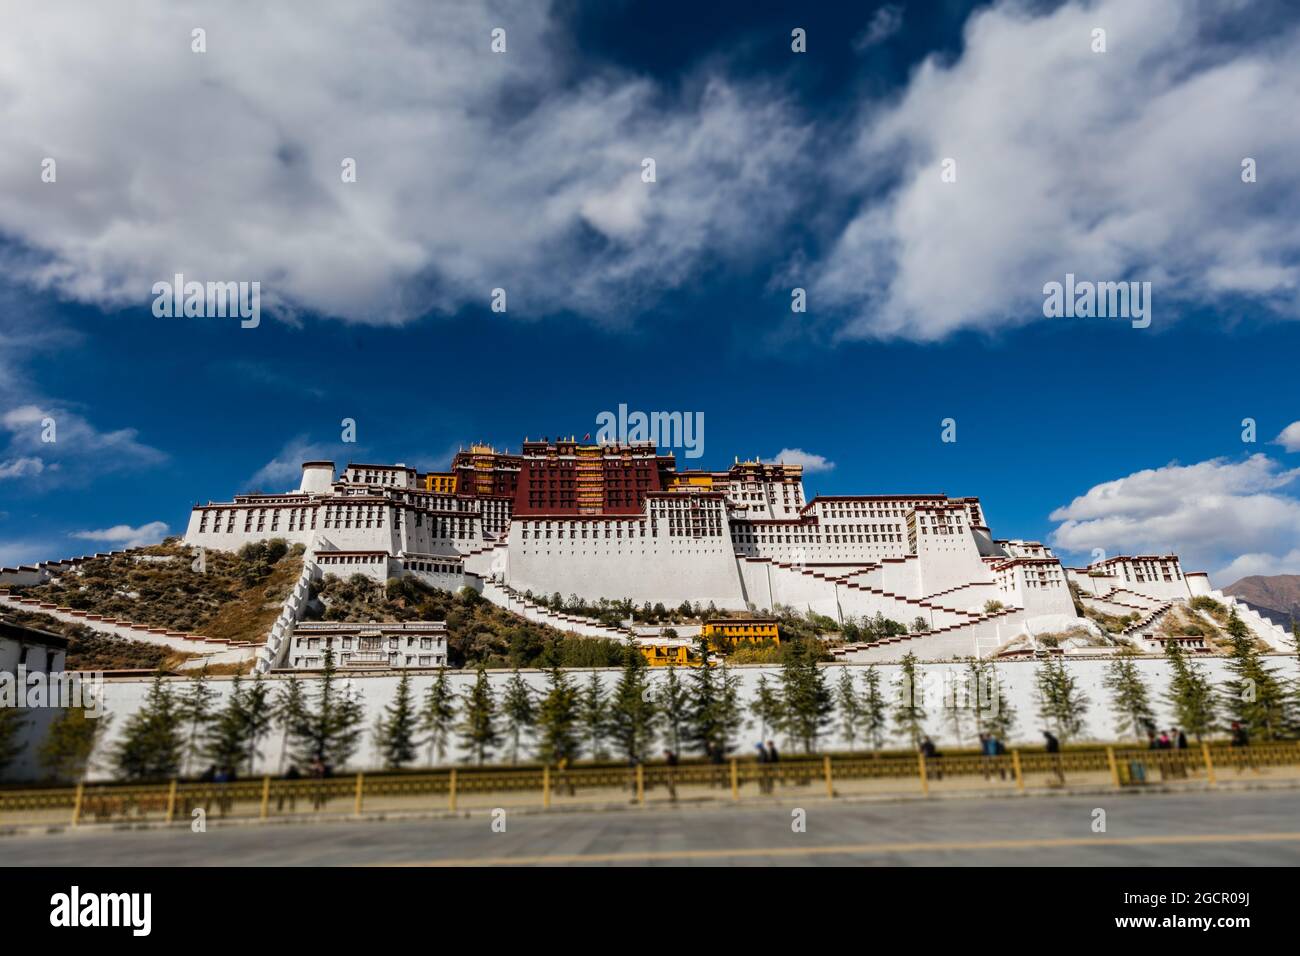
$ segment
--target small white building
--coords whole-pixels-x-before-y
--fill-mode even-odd
[[[64,636],[0,620],[0,672],[15,674],[21,665],[28,674],[43,673],[51,674],[64,671],[68,641]]]
[[[342,670],[441,667],[447,665],[447,630],[445,622],[353,623],[312,621],[295,625],[287,660],[289,667],[298,670],[316,670],[323,667],[325,649],[332,649],[336,667]]]

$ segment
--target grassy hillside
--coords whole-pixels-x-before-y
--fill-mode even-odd
[[[149,626],[167,628],[234,640],[262,640],[301,571],[303,547],[288,548],[282,540],[247,546],[237,554],[207,551],[205,574],[192,570],[193,553],[173,538],[159,545],[128,554],[91,560],[54,582],[38,586],[12,589],[17,593],[77,609],[112,616]]]
[[[470,588],[456,593],[435,589],[413,578],[393,579],[383,586],[357,574],[345,580],[331,575],[315,585],[313,594],[323,607],[310,606],[307,618],[349,622],[447,621],[448,631],[448,657],[453,666],[523,667],[546,666],[556,662],[564,666],[617,666],[623,662],[624,644],[616,641],[572,636],[548,626],[528,621],[488,602]]]
[[[0,613],[0,618],[14,624],[38,629],[66,637],[69,643],[65,666],[69,670],[99,670],[144,669],[173,672],[181,663],[196,655],[171,651],[165,647],[96,632],[85,625],[62,621],[44,614],[26,611],[6,609]]]

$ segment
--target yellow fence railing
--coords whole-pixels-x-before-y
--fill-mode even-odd
[[[1077,786],[1141,787],[1153,784],[1215,786],[1220,779],[1250,774],[1300,780],[1300,743],[1269,743],[1240,748],[1204,744],[1183,750],[1146,750],[1111,746],[1071,749],[1057,754],[1017,750],[998,756],[960,753],[926,759],[918,754],[851,754],[787,757],[776,763],[761,763],[752,758],[733,758],[720,763],[506,767],[459,767],[407,773],[363,773],[320,779],[249,778],[225,783],[171,781],[157,784],[93,784],[41,789],[0,789],[0,826],[27,823],[71,824],[157,822],[179,825],[206,818],[265,819],[316,814],[375,815],[480,808],[579,806],[615,802],[644,805],[682,801],[747,800],[781,797],[928,795],[965,791],[1023,792]]]

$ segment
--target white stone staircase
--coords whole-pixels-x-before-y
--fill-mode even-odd
[[[317,533],[304,552],[302,568],[299,577],[282,605],[280,613],[269,631],[266,642],[258,651],[254,666],[254,673],[266,673],[276,667],[282,666],[288,654],[294,627],[302,618],[310,599],[310,588],[312,580],[321,573],[315,561],[317,551],[334,549]]]
[[[1275,650],[1283,653],[1296,651],[1294,640],[1290,632],[1264,617],[1243,602],[1218,590],[1213,590],[1207,595],[1231,609],[1235,608],[1239,617],[1258,638]]]
[[[79,556],[71,558],[38,562],[34,564],[0,568],[0,586],[35,586],[49,582],[53,577],[73,569],[81,564],[92,560],[119,556],[141,550],[141,548],[130,548]]]
[[[909,651],[921,659],[947,660],[953,657],[990,656],[1022,631],[1026,618],[1025,609],[1016,607],[1006,607],[998,611],[983,614],[961,623],[952,624],[929,631],[891,636],[870,644],[851,644],[834,650],[835,658],[851,662],[879,662],[896,661]]]
[[[558,612],[529,599],[505,583],[491,578],[481,578],[480,592],[486,600],[527,620],[580,636],[601,638],[625,642],[632,640],[633,636],[628,630],[621,628],[612,628],[594,619],[565,612]],[[478,578],[471,572],[467,572],[466,578]]]

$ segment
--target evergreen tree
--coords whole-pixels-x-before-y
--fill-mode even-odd
[[[796,640],[785,656],[781,672],[781,692],[783,707],[783,729],[791,740],[796,741],[803,747],[805,753],[813,753],[816,747],[817,737],[830,721],[834,708],[833,699],[822,672],[804,640]]]
[[[866,738],[871,743],[873,750],[879,751],[883,747],[888,721],[888,709],[880,687],[881,681],[880,674],[873,663],[866,668],[862,700],[863,728]]]
[[[365,711],[361,696],[349,681],[345,688],[340,700],[339,717],[340,729],[335,741],[331,764],[340,767],[346,765],[360,745],[364,727]]]
[[[245,695],[240,678],[237,674],[232,681],[230,693],[223,706],[216,711],[208,726],[204,740],[203,755],[218,769],[234,770],[242,765],[248,746],[247,722],[245,716]]]
[[[1116,716],[1116,733],[1121,738],[1129,736],[1142,741],[1147,729],[1154,725],[1154,712],[1150,702],[1149,692],[1139,673],[1131,651],[1119,655],[1113,660],[1103,681],[1104,686],[1111,692],[1111,707]]]
[[[769,731],[775,731],[781,726],[783,718],[782,701],[779,692],[768,683],[765,675],[760,675],[751,709],[754,715],[759,720],[760,736],[764,741],[769,737]]]
[[[656,698],[657,709],[662,715],[669,748],[675,753],[680,753],[682,738],[689,718],[690,708],[690,697],[686,688],[677,676],[675,667],[669,665],[664,679],[659,686]]]
[[[619,680],[614,689],[608,716],[608,727],[620,755],[630,762],[637,763],[644,762],[653,744],[659,715],[648,684],[648,664],[638,645],[629,643],[625,650],[625,662]]]
[[[579,713],[589,755],[592,760],[600,760],[607,756],[603,745],[608,731],[609,712],[606,693],[603,687],[599,673],[593,670],[581,696]]]
[[[1035,693],[1039,717],[1054,733],[1060,742],[1064,744],[1082,732],[1090,702],[1087,696],[1078,685],[1077,678],[1071,675],[1062,659],[1049,657],[1039,665],[1035,679]]]
[[[330,767],[340,767],[346,764],[359,742],[363,715],[360,701],[349,688],[340,689],[337,684],[337,675],[332,648],[325,647],[322,673],[318,687],[304,707],[301,715],[291,734],[295,760],[300,766],[307,767],[317,760]]]
[[[982,667],[984,676],[980,692],[980,703],[977,711],[980,715],[980,725],[983,731],[995,737],[1004,744],[1010,739],[1017,722],[1017,713],[1006,695],[1000,673],[992,666],[983,663]]]
[[[140,707],[127,721],[112,757],[115,772],[121,778],[140,781],[168,779],[179,772],[183,743],[176,717],[176,705],[171,693],[160,677],[155,677],[147,696]]]
[[[716,727],[717,731],[716,744],[722,754],[730,753],[736,746],[736,738],[748,725],[740,699],[740,677],[724,663],[719,668],[719,686]]]
[[[188,776],[193,771],[193,759],[201,754],[208,724],[213,716],[213,700],[216,694],[207,683],[206,666],[191,677],[177,702],[177,715],[184,728],[185,737],[182,764],[182,775]]]
[[[1170,640],[1166,645],[1166,655],[1171,665],[1171,678],[1168,693],[1164,696],[1174,713],[1178,726],[1185,732],[1193,736],[1199,742],[1214,729],[1216,722],[1216,703],[1214,689],[1200,668],[1190,661],[1180,644]]]
[[[12,764],[25,748],[22,738],[22,728],[28,721],[19,708],[0,702],[0,772]]]
[[[247,771],[249,775],[253,774],[257,758],[261,756],[258,746],[263,738],[270,732],[275,712],[275,708],[270,698],[270,689],[259,673],[254,679],[244,698],[242,712],[246,742]]]
[[[539,759],[548,764],[557,764],[562,761],[571,762],[578,753],[579,693],[569,682],[564,670],[555,665],[548,673],[548,691],[541,703],[538,714],[538,745]]]
[[[499,735],[495,726],[497,708],[494,695],[489,684],[485,667],[479,666],[474,684],[464,694],[462,722],[460,732],[466,748],[472,754],[479,765],[483,764],[494,748],[499,745]]]
[[[928,718],[924,705],[924,696],[919,665],[914,653],[908,652],[901,661],[901,669],[897,683],[898,698],[892,716],[896,731],[899,735],[910,741],[913,748],[919,748],[922,739],[925,735],[924,722]]]
[[[378,721],[376,739],[385,769],[399,769],[415,760],[417,755],[417,742],[415,738],[418,720],[412,693],[409,673],[404,672],[399,681],[394,698]]]
[[[455,725],[455,695],[451,689],[445,668],[440,667],[437,677],[426,693],[421,718],[421,728],[427,735],[429,751],[428,762],[430,766],[445,761],[447,744]]]
[[[88,717],[86,707],[69,707],[52,723],[38,751],[38,760],[45,774],[52,779],[62,781],[81,781],[90,765],[93,752],[108,718],[104,715],[98,718]]]
[[[1224,683],[1222,699],[1226,720],[1239,722],[1252,736],[1270,740],[1279,738],[1290,725],[1290,702],[1286,689],[1274,670],[1265,665],[1250,631],[1238,616],[1234,607],[1225,629],[1233,642],[1227,666],[1232,678]]]
[[[283,775],[285,762],[289,754],[291,736],[294,730],[304,719],[306,705],[302,685],[295,676],[291,675],[281,686],[276,698],[274,708],[274,719],[282,734],[278,773]]]
[[[985,725],[985,717],[996,705],[995,689],[990,678],[991,669],[981,658],[972,658],[967,662],[965,673],[967,701],[970,705],[973,728],[976,738],[988,731]],[[950,724],[954,720],[950,716]]]
[[[969,695],[961,686],[963,674],[948,671],[943,674],[944,685],[941,706],[943,718],[959,747],[964,743],[967,727],[967,716],[979,708],[972,707]],[[978,728],[978,717],[972,715],[975,723]]]
[[[506,721],[506,732],[510,742],[510,764],[517,764],[522,735],[530,731],[536,722],[537,708],[533,698],[533,693],[516,668],[507,684],[502,703],[502,713]]]
[[[1300,674],[1291,681],[1292,694],[1290,702],[1293,720],[1293,729],[1296,735],[1300,737]],[[1297,653],[1297,664],[1300,665],[1300,622],[1293,614],[1291,618],[1291,628],[1293,643]]]
[[[704,753],[717,746],[720,735],[719,726],[720,693],[711,662],[711,655],[707,642],[701,638],[698,643],[700,666],[692,671],[686,725],[687,738],[692,748]]]

